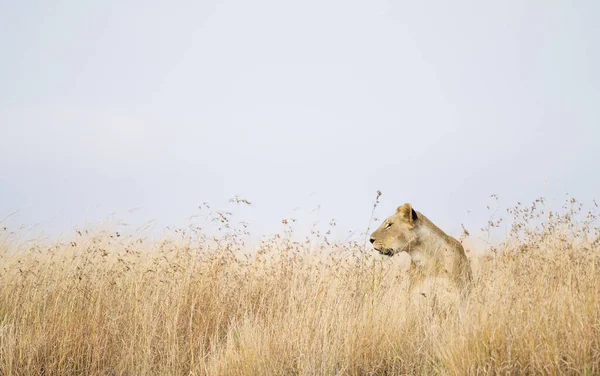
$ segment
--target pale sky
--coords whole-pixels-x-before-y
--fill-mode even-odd
[[[378,216],[391,215],[397,206],[407,201],[452,235],[458,235],[461,222],[472,228],[484,226],[489,194],[499,194],[503,206],[545,195],[560,204],[566,192],[586,202],[599,195],[600,142],[600,1],[328,1],[154,1],[128,0],[0,1],[0,219],[18,209],[11,223],[38,225],[50,231],[67,231],[83,223],[101,220],[112,213],[130,224],[154,220],[161,225],[175,225],[198,213],[197,207],[203,200],[225,209],[229,198],[237,194],[253,202],[253,208],[240,210],[256,234],[276,230],[283,217],[295,217],[304,224],[336,218],[340,231],[365,230],[376,190],[383,190]]]

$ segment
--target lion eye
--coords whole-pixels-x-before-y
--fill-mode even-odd
[[[392,225],[392,223],[387,223],[385,227],[386,229],[391,227]]]

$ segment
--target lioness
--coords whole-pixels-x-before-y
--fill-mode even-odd
[[[472,277],[468,259],[462,245],[454,238],[446,234],[421,213],[414,210],[408,202],[402,206],[398,207],[396,213],[385,220],[378,229],[371,234],[370,241],[378,252],[384,255],[391,256],[397,253],[405,251],[410,255],[411,261],[409,275],[409,290],[426,277],[446,275],[460,290],[465,291],[469,284]]]

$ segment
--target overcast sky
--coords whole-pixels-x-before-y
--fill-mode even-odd
[[[498,193],[503,206],[543,196],[561,203],[566,192],[586,202],[598,196],[600,147],[600,1],[581,1],[315,1],[178,1],[104,0],[22,1],[0,1],[0,219],[18,209],[10,221],[61,231],[114,214],[130,224],[154,219],[161,225],[178,224],[198,212],[197,206],[204,200],[223,208],[234,194],[253,201],[252,208],[239,210],[258,233],[276,230],[282,217],[296,217],[303,223],[336,218],[341,231],[366,228],[376,190],[383,191],[378,215],[390,215],[400,203],[409,202],[454,236],[462,223],[479,228],[487,219],[488,195]]]

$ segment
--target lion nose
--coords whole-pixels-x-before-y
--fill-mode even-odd
[[[375,240],[372,236],[370,239],[370,243],[372,244],[376,241]]]

